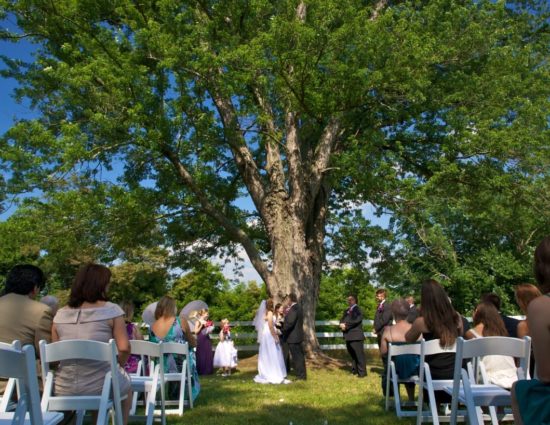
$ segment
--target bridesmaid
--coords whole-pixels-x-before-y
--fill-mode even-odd
[[[203,309],[198,311],[195,317],[197,318],[195,325],[195,333],[197,337],[196,356],[197,354],[197,368],[199,375],[209,375],[214,373],[212,344],[209,335],[214,329],[212,322],[208,320],[209,314],[208,309]]]

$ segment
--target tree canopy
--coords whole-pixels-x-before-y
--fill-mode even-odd
[[[373,280],[410,289],[423,277],[440,277],[464,306],[470,305],[479,291],[527,277],[530,248],[548,229],[548,213],[542,207],[548,192],[549,138],[548,5],[545,0],[502,2],[487,1],[287,0],[167,1],[1,0],[1,14],[15,17],[21,33],[2,32],[6,40],[31,39],[37,46],[34,63],[23,63],[4,56],[3,76],[18,80],[17,98],[29,100],[38,113],[36,120],[19,119],[1,140],[0,166],[6,171],[3,194],[38,191],[48,197],[73,197],[100,226],[85,229],[97,256],[116,258],[135,246],[169,246],[174,265],[181,265],[192,258],[242,246],[274,297],[294,290],[304,298],[307,329],[313,323],[324,261],[368,269]],[[366,203],[391,216],[390,229],[374,226],[357,212]],[[96,207],[85,203],[89,196],[101,198]],[[105,183],[101,172],[118,171]],[[59,227],[73,222],[60,214]]]

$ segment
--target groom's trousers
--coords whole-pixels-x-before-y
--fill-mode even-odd
[[[307,378],[306,371],[305,359],[302,342],[298,343],[287,343],[289,353],[293,369],[297,379],[301,379],[305,380]],[[289,368],[287,364],[287,372],[288,374]],[[285,358],[289,358],[286,355]]]

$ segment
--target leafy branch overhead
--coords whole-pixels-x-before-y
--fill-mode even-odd
[[[127,221],[127,202],[139,200],[132,217],[139,226],[124,226],[125,241],[131,246],[134,233],[151,235],[151,245],[168,245],[179,259],[195,241],[212,249],[241,245],[273,296],[295,290],[306,298],[306,323],[313,319],[326,247],[334,249],[329,260],[368,266],[380,282],[395,281],[405,258],[413,262],[407,273],[443,275],[459,281],[449,270],[485,243],[508,252],[511,246],[522,247],[512,255],[520,259],[548,225],[548,216],[534,217],[538,188],[547,187],[549,157],[548,142],[548,5],[544,0],[527,2],[381,1],[271,1],[267,0],[107,2],[41,1],[1,1],[2,14],[16,20],[21,32],[2,32],[5,41],[31,40],[36,44],[35,62],[25,63],[5,57],[2,76],[18,80],[17,98],[28,99],[39,114],[34,120],[18,120],[2,139],[0,166],[10,171],[4,186],[6,195],[32,190],[51,191],[96,190],[97,185],[116,191],[111,212],[121,222]],[[390,232],[374,228],[359,215],[355,221],[341,212],[369,205],[391,218]],[[513,229],[515,201],[524,188],[534,197],[524,196],[526,222]],[[360,242],[345,226],[355,226],[366,239]],[[113,256],[125,249],[115,242],[108,244]]]

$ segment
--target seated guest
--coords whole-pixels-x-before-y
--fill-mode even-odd
[[[137,326],[132,322],[134,314],[134,305],[131,301],[125,300],[119,304],[124,313],[124,318],[126,330],[129,340],[143,340],[143,337]],[[128,373],[137,373],[138,365],[140,360],[140,356],[131,354],[128,358],[124,367],[125,371]]]
[[[409,302],[405,299],[398,299],[391,302],[391,309],[395,325],[385,327],[382,335],[380,351],[384,365],[384,372],[382,376],[382,391],[385,396],[388,361],[387,357],[388,349],[388,344],[397,345],[407,343],[405,336],[412,326],[407,320],[409,316],[410,312]],[[419,356],[411,354],[406,354],[392,357],[395,364],[396,372],[400,379],[405,379],[418,374],[419,360]],[[407,392],[410,401],[414,401],[414,391],[415,383],[405,384]]]
[[[129,395],[122,403],[124,425],[128,420],[128,415],[132,399],[131,394],[130,379],[121,366],[125,364],[130,352],[130,346],[124,322],[124,313],[119,306],[108,301],[107,292],[111,276],[110,270],[105,266],[94,264],[88,264],[81,267],[78,271],[71,289],[68,305],[58,311],[53,321],[52,332],[52,342],[74,339],[80,339],[107,342],[111,339],[115,340],[118,351],[118,378],[121,395]],[[74,359],[60,362],[55,378],[55,394],[60,395],[96,395],[101,394],[105,376],[111,369],[107,362]]]
[[[449,348],[455,345],[457,337],[463,336],[463,318],[453,308],[449,298],[442,286],[436,280],[427,280],[422,284],[421,293],[421,316],[414,321],[410,330],[406,333],[405,338],[407,342],[416,342],[421,336],[427,341],[439,339],[441,348]],[[436,380],[447,379],[453,379],[454,371],[455,353],[441,353],[425,357],[430,367],[432,378]],[[443,391],[436,391],[435,394],[437,403],[448,403],[452,399]]]
[[[512,399],[514,415],[514,421],[516,425],[531,424],[550,424],[550,356],[548,356],[548,347],[550,347],[550,237],[546,237],[538,246],[535,251],[535,276],[541,291],[544,295],[532,300],[527,309],[528,325],[532,340],[532,346],[537,365],[537,374],[536,379],[519,381],[515,383],[512,392]]]
[[[507,332],[503,321],[497,309],[492,303],[486,302],[482,302],[476,308],[473,315],[473,327],[465,333],[467,339],[494,336],[509,336]],[[486,370],[490,383],[509,389],[517,379],[517,368],[513,357],[497,355],[484,356],[482,362]]]
[[[509,336],[514,338],[518,337],[517,332],[517,328],[520,320],[504,315],[501,311],[501,300],[499,296],[495,293],[487,293],[482,296],[480,302],[488,302],[494,305],[501,317],[504,323]]]
[[[516,301],[522,312],[526,315],[526,319],[519,322],[517,329],[517,336],[522,339],[525,336],[530,336],[528,324],[528,307],[530,302],[542,295],[541,291],[535,285],[529,284],[519,284],[515,289]]]
[[[182,326],[181,318],[177,317],[177,309],[176,302],[171,296],[164,296],[159,301],[155,310],[155,322],[151,325],[150,332],[150,342],[169,342],[184,343],[189,341],[188,336]],[[184,360],[182,356],[174,354],[167,354],[164,358],[164,373],[176,373],[181,371],[182,365]],[[190,354],[189,358],[191,369],[193,400],[198,395],[200,388],[194,355],[190,349]],[[170,383],[169,390],[170,398],[176,398],[179,393],[179,384]]]
[[[407,302],[409,306],[409,311],[407,319],[408,322],[412,324],[419,314],[418,310],[416,306],[414,297],[412,295],[408,295],[405,299]]]
[[[6,278],[5,287],[5,295],[0,298],[0,341],[11,344],[15,339],[20,340],[22,345],[34,345],[36,353],[39,353],[38,343],[42,338],[50,342],[51,334],[52,315],[50,307],[46,305],[33,300],[45,283],[44,273],[38,267],[31,265],[17,265],[11,269]],[[0,394],[5,390],[5,381],[0,381]]]

